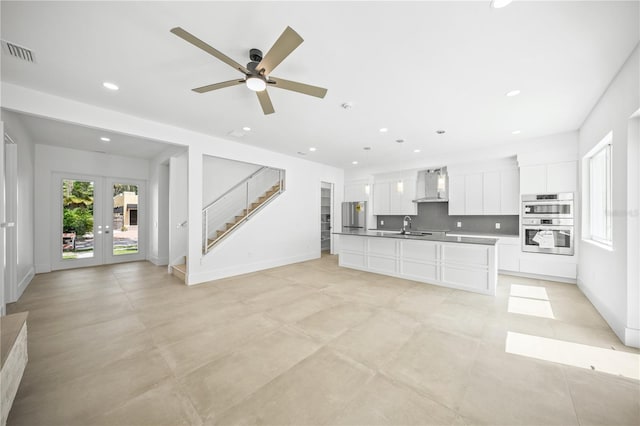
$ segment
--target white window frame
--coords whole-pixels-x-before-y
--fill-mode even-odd
[[[612,181],[613,141],[612,132],[610,132],[583,157],[582,165],[583,173],[583,226],[582,239],[608,249],[612,249],[613,245],[613,211],[612,196],[613,186]],[[605,155],[604,185],[605,193],[604,200],[605,204],[604,209],[605,235],[600,235],[594,232],[594,228],[593,213],[596,207],[600,211],[603,206],[594,206],[593,190],[595,186],[594,182],[595,176],[592,169],[595,159],[601,155]]]

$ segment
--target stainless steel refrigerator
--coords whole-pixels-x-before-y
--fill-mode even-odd
[[[367,203],[364,201],[357,202],[342,202],[342,224],[343,232],[358,231],[366,231],[366,207]]]

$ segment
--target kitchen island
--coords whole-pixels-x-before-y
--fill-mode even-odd
[[[381,274],[489,295],[495,295],[497,279],[497,253],[496,248],[497,238],[473,238],[442,235],[404,235],[398,232],[380,231],[348,231],[333,233],[339,236],[339,266]]]

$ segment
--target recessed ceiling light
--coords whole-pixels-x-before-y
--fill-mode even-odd
[[[521,92],[521,91],[516,89],[508,92],[506,94],[507,97],[511,97],[519,95]]]
[[[103,86],[108,89],[114,91],[120,90],[119,89],[119,87],[115,84],[111,82],[103,82]]]
[[[251,131],[251,128],[247,126],[246,126],[242,128],[242,130],[247,132]]]
[[[310,146],[309,151],[314,152],[316,151],[316,148],[315,147],[311,147]]]
[[[100,140],[104,142],[110,142],[110,138],[106,137],[101,137]]]
[[[521,132],[520,130],[516,130],[512,132],[512,134],[517,135],[521,133]]]
[[[417,153],[421,152],[421,150],[420,149],[416,149],[412,152]]]
[[[380,133],[384,133],[388,132],[388,128],[384,127],[382,128],[380,128],[379,131]]]
[[[505,7],[509,5],[513,0],[491,0],[491,7],[497,9]]]
[[[358,163],[358,161],[352,161],[353,166],[354,165],[357,165]]]

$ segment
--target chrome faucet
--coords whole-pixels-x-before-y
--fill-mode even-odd
[[[401,230],[401,234],[405,234],[407,232],[406,229],[407,225],[410,229],[411,227],[411,217],[407,215],[403,219],[403,225]]]

